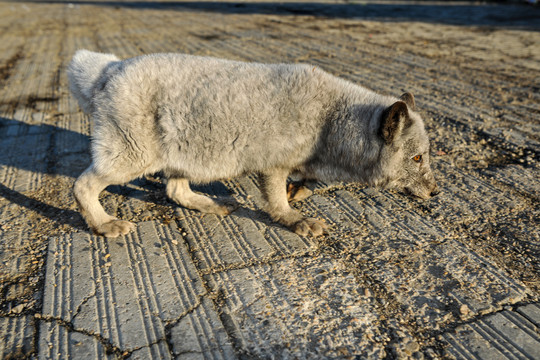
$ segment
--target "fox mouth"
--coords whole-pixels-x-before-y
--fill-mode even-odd
[[[409,188],[405,188],[403,189],[403,193],[414,198],[418,200],[428,200],[440,193],[440,190],[439,190],[436,185],[433,189],[433,190],[420,193],[416,192],[414,192],[410,189]]]
[[[429,199],[429,197],[421,196],[417,194],[412,192],[410,189],[406,188],[405,187],[402,191],[403,194],[413,198],[417,200],[424,200]]]

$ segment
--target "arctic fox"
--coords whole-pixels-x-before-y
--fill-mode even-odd
[[[71,91],[84,111],[91,115],[95,124],[91,144],[93,164],[76,180],[74,193],[84,218],[92,231],[110,237],[127,234],[135,225],[107,214],[99,202],[98,195],[108,185],[128,182],[138,177],[160,171],[167,177],[167,195],[182,206],[208,213],[227,215],[233,208],[215,200],[191,191],[189,182],[202,183],[239,176],[248,173],[259,173],[261,180],[261,190],[267,203],[266,210],[273,220],[301,235],[320,235],[327,230],[324,221],[306,217],[290,207],[287,196],[287,177],[294,173],[308,179],[359,182],[383,188],[398,188],[425,200],[438,191],[430,166],[429,143],[423,121],[416,111],[414,97],[408,92],[397,98],[384,96],[329,74],[314,66],[303,64],[272,64],[250,63],[178,54],[156,54],[140,56],[122,61],[113,55],[80,50],[73,57],[68,70]]]

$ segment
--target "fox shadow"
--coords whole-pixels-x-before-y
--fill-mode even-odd
[[[69,225],[77,229],[88,230],[82,217],[79,212],[54,205],[43,200],[44,197],[36,195],[34,190],[27,186],[24,176],[30,174],[61,176],[75,180],[91,163],[90,146],[91,140],[90,136],[54,125],[42,124],[30,124],[17,120],[0,117],[0,196],[11,202],[29,210],[34,211],[56,222]],[[134,198],[159,205],[175,207],[179,206],[165,195],[165,183],[162,175],[158,173],[148,178],[142,178],[136,179],[125,185],[111,185],[105,190],[110,193]],[[214,182],[207,184],[192,184],[191,188],[195,191],[222,198],[230,198],[232,192],[221,182]],[[238,216],[256,218],[268,224],[272,223],[263,211],[246,209],[237,213]],[[57,184],[53,181],[47,183],[46,186],[53,186]],[[70,186],[62,190],[68,192],[72,191]],[[49,189],[42,189],[41,194]],[[63,181],[60,186],[65,186]]]
[[[44,174],[73,177],[77,176],[78,169],[67,166],[65,159],[73,158],[75,154],[79,154],[79,161],[85,163],[84,157],[80,153],[81,149],[87,149],[89,142],[88,136],[52,125],[40,124],[30,124],[17,120],[0,117],[0,196],[12,203],[41,215],[59,224],[67,224],[75,228],[85,229],[84,222],[78,212],[65,208],[58,207],[45,200],[46,196],[38,196],[36,192],[43,192],[41,181],[33,186],[29,185],[28,177],[40,177]],[[66,148],[72,143],[74,147],[71,152]]]
[[[46,174],[73,177],[78,176],[83,168],[90,164],[89,149],[90,140],[89,136],[71,130],[48,124],[30,124],[17,120],[0,117],[0,160],[0,166],[4,168],[8,167]],[[75,167],[69,166],[75,156],[79,161],[79,165]]]

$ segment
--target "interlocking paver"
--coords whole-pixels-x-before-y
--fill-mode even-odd
[[[361,3],[322,1],[273,2],[105,1],[0,1],[0,358],[222,358],[345,358],[353,356],[399,358],[539,358],[540,230],[538,225],[540,96],[539,7],[516,3],[366,1]],[[114,53],[123,58],[151,52],[177,52],[257,62],[307,62],[339,76],[387,94],[413,91],[431,137],[433,168],[443,192],[429,202],[419,202],[393,192],[370,189],[358,184],[317,184],[312,197],[294,205],[307,215],[326,219],[332,233],[316,239],[296,236],[267,217],[255,174],[192,187],[211,196],[232,197],[240,206],[228,218],[181,209],[167,199],[161,174],[106,189],[100,198],[107,211],[138,223],[137,232],[118,239],[106,239],[89,234],[70,192],[74,180],[90,163],[89,148],[92,123],[69,94],[65,68],[74,52],[81,48]]]
[[[540,340],[537,331],[538,327],[522,316],[518,313],[511,311],[503,311],[479,320],[459,327],[455,331],[443,335],[443,339],[450,345],[447,350],[448,355],[466,359],[532,359],[537,358],[540,354]]]
[[[14,358],[26,356],[32,352],[34,345],[34,333],[35,333],[33,316],[21,316],[19,317],[12,317],[0,318],[0,356],[5,357],[6,355]]]
[[[51,239],[48,251],[47,276],[44,293],[42,316],[47,322],[41,326],[40,346],[41,356],[59,358],[80,354],[80,347],[70,345],[55,354],[61,344],[71,344],[78,341],[71,338],[73,332],[87,335],[83,343],[99,345],[132,353],[138,351],[139,357],[144,352],[163,358],[171,356],[167,342],[169,327],[174,327],[174,334],[183,331],[186,338],[195,339],[203,332],[211,344],[215,341],[225,350],[228,346],[224,331],[210,302],[203,298],[208,295],[192,262],[181,235],[174,226],[162,226],[148,221],[139,224],[135,233],[112,241],[82,233]],[[199,350],[202,354],[215,350],[213,345]],[[191,326],[186,326],[183,317],[189,317]],[[183,346],[177,343],[177,352],[182,352]],[[143,348],[149,348],[143,352],[138,350]],[[195,317],[195,309],[199,315]]]
[[[334,357],[358,355],[369,358],[381,358],[385,356],[385,350],[381,343],[385,335],[380,332],[380,316],[375,298],[364,284],[359,284],[353,273],[334,259],[321,257],[314,259],[303,257],[234,270],[230,270],[207,276],[209,287],[223,295],[222,309],[225,327],[236,339],[236,346],[242,349],[248,357],[265,357],[271,354],[278,358],[288,358]]]

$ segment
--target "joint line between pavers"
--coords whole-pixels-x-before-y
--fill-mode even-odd
[[[169,348],[169,344],[165,338],[160,338],[148,344],[144,345],[128,350],[126,350],[122,351],[122,358],[127,359],[131,357],[133,353],[142,349],[149,348],[153,346],[157,345],[162,342]]]
[[[448,329],[436,331],[433,336],[435,337],[439,336],[445,338],[449,343],[448,338],[452,338],[456,343],[451,345],[459,345],[452,334],[458,327],[469,326],[480,335],[487,340],[499,351],[505,354],[508,354],[515,357],[516,355],[512,354],[513,349],[519,349],[519,345],[513,348],[508,348],[506,336],[495,331],[490,331],[491,329],[485,325],[483,326],[479,325],[480,321],[488,317],[507,312],[512,312],[515,310],[509,310],[502,309],[486,314],[479,315],[466,321],[454,324]],[[524,354],[526,357],[530,358],[529,354]],[[501,339],[505,341],[500,342]],[[471,354],[471,356],[477,357]]]
[[[202,276],[213,275],[224,273],[233,270],[239,270],[250,269],[257,266],[271,265],[276,262],[284,260],[293,259],[298,259],[306,257],[310,257],[313,253],[309,252],[299,255],[278,255],[266,256],[262,258],[258,259],[254,259],[240,264],[220,265],[212,268],[199,270],[199,271]]]
[[[97,251],[97,244],[94,244],[98,239],[92,236],[89,239],[91,247],[90,255],[91,265],[92,277],[94,284],[95,293],[98,294],[98,288],[104,294],[104,286],[103,282],[101,278],[101,273],[98,269],[99,265],[99,260],[96,253]],[[103,321],[104,315],[102,307],[102,300],[100,296],[96,296],[96,308],[95,306],[97,325],[98,331],[102,332],[104,330]]]
[[[460,321],[449,324],[447,328],[439,330],[433,331],[434,336],[444,336],[444,335],[454,331],[458,328],[462,326],[471,325],[487,317],[498,314],[505,311],[509,311],[502,308],[486,313],[478,314],[473,317]]]
[[[188,282],[189,286],[187,287],[181,286],[181,280],[175,277],[177,288],[182,288],[185,293],[184,297],[181,296],[180,291],[178,291],[178,295],[182,298],[185,298],[187,303],[183,306],[187,306],[194,301],[195,303],[187,309],[175,319],[168,322],[165,327],[166,338],[168,339],[167,344],[171,350],[175,347],[170,342],[168,332],[170,328],[174,326],[187,316],[191,314],[200,307],[203,298],[208,295],[208,291],[203,287],[204,292],[201,294],[197,294],[196,290],[191,282]],[[158,232],[162,235],[162,243],[164,247],[170,249],[167,253],[167,261],[170,262],[169,266],[175,268],[177,274],[182,274],[189,275],[189,271],[178,250],[176,247],[170,247],[167,243],[163,241],[164,237],[172,238],[171,229],[170,227],[159,227]],[[191,323],[193,329],[196,333],[205,332],[208,336],[201,338],[197,338],[200,348],[204,348],[202,341],[206,339],[206,344],[208,348],[212,348],[212,344],[208,343],[208,339],[213,338],[212,334],[208,334],[208,332],[205,328],[205,323],[200,321],[199,317],[195,317]],[[168,258],[173,256],[176,257],[178,261]],[[205,308],[203,306],[200,311],[205,312]],[[179,260],[182,268],[182,271],[178,265]],[[204,279],[200,279],[201,283]]]
[[[35,318],[39,321],[43,321],[49,323],[54,323],[59,326],[63,327],[69,332],[73,332],[82,334],[92,338],[96,340],[109,352],[114,353],[118,355],[124,353],[121,349],[113,344],[110,340],[105,338],[100,334],[95,333],[91,331],[84,329],[75,328],[72,323],[63,319],[51,316],[39,314],[35,314]]]
[[[55,281],[57,286],[54,287],[55,292],[54,297],[55,300],[62,299],[65,295],[65,299],[71,299],[71,290],[70,283],[71,279],[68,277],[66,280],[66,273],[68,272],[66,264],[70,254],[67,253],[66,245],[66,241],[60,239],[57,243],[57,250],[58,254],[55,258],[55,262],[57,266],[58,271],[55,275]],[[70,300],[67,301],[60,301],[59,305],[56,301],[54,306],[59,308],[59,312],[54,315],[70,317],[69,311],[70,309]],[[66,351],[68,345],[66,340],[65,344],[61,342],[62,338],[59,332],[55,333],[53,342],[56,346],[59,352]]]
[[[231,330],[231,326],[227,326],[221,315],[219,320],[221,321],[229,339],[230,339],[231,343],[236,351],[242,351],[241,346],[237,343],[242,342],[246,342],[246,335],[250,338],[251,342],[256,346],[261,336],[257,328],[255,328],[246,334],[237,330],[240,328],[234,318],[231,319],[234,324]],[[248,308],[245,302],[243,297],[239,296],[239,292],[233,289],[233,291],[229,291],[229,298],[232,305],[241,304],[240,308],[244,309]],[[230,288],[234,283],[226,271],[218,274],[221,282],[227,284]],[[248,313],[244,314],[251,320],[253,320],[252,316]],[[215,299],[214,301],[215,306],[219,307]],[[227,307],[232,310],[231,306]]]
[[[190,233],[195,234],[201,236],[205,233],[200,222],[194,222],[186,218],[193,225],[191,229]],[[236,345],[237,340],[224,324],[222,319],[220,317],[220,320],[231,343]],[[199,275],[202,280],[206,273],[209,275],[214,273],[211,269],[206,270],[202,270],[198,267],[195,267],[195,269]],[[209,294],[213,292],[206,281],[202,281],[202,284],[205,290]],[[228,277],[226,272],[224,266],[220,265],[218,266],[224,270],[216,272],[216,273],[222,275],[220,276]],[[189,248],[190,246],[189,242],[185,242],[188,247],[188,253],[192,261],[195,260],[192,255],[193,253]],[[217,303],[215,298],[210,297],[210,299],[216,308],[220,308],[219,304]],[[211,263],[204,252],[202,252],[205,260],[209,265]],[[242,302],[242,298],[238,298],[237,301]],[[181,229],[183,228],[180,225],[177,226]],[[229,280],[225,283],[231,283]],[[236,295],[233,291],[233,294],[236,298]],[[235,350],[238,347],[234,346]]]
[[[181,321],[187,316],[192,313],[199,307],[203,304],[201,299],[206,295],[200,295],[196,301],[196,303],[189,308],[187,309],[175,319],[167,321],[165,325],[166,330],[167,329],[176,325]]]
[[[202,283],[205,293],[198,297],[199,303],[190,310],[189,312],[187,311],[173,323],[166,324],[166,337],[170,337],[170,332],[168,330],[184,318],[197,309],[197,306],[201,305],[203,297],[207,295],[212,293],[210,288],[206,281],[204,281],[203,276],[204,276],[203,271],[196,266],[194,266],[195,271],[197,272]],[[235,344],[236,340],[227,329],[223,322],[220,316],[220,321],[231,344]],[[193,252],[189,249],[190,245],[188,241],[185,242],[188,251],[188,255],[192,262],[195,260],[192,256]],[[219,308],[215,298],[209,297],[209,298],[216,308]],[[200,232],[201,230],[196,228],[201,224],[194,224],[195,232]],[[172,345],[167,338],[167,345],[171,348],[173,347],[173,343]],[[187,231],[177,224],[178,228],[184,230],[186,233]],[[189,232],[193,232],[193,230]],[[227,276],[226,274],[223,276]]]

